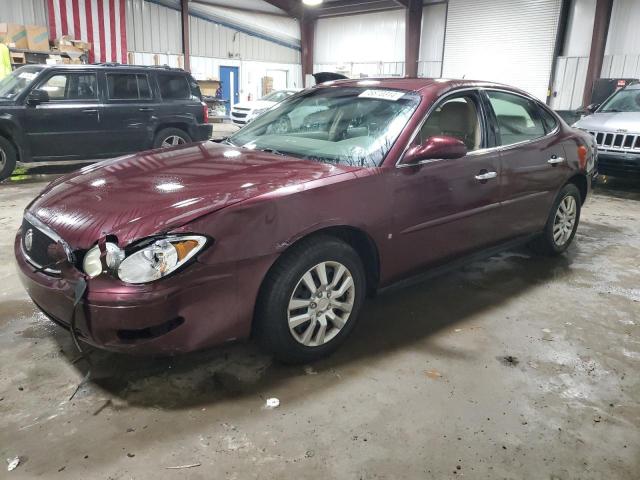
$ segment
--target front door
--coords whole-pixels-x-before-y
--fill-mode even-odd
[[[53,159],[96,159],[104,145],[104,126],[102,122],[102,105],[99,99],[96,72],[73,71],[75,72],[53,72],[35,87],[48,92],[50,101],[35,106],[25,105],[24,129],[31,156],[34,160]]]
[[[492,118],[496,126],[497,142],[501,147],[503,216],[512,237],[542,230],[546,221],[555,196],[567,177],[570,169],[566,161],[566,153],[559,134],[557,120],[542,107],[530,99],[514,93],[495,90],[485,90]]]
[[[424,267],[496,242],[502,238],[502,227],[500,217],[500,158],[497,149],[487,149],[488,139],[483,103],[476,91],[466,91],[446,97],[432,112],[417,135],[414,144],[424,143],[431,136],[446,135],[458,138],[466,144],[469,154],[457,159],[438,159],[415,165],[400,165],[393,172],[394,221],[393,244],[397,260],[390,268],[390,277],[399,276],[404,271],[418,270]]]
[[[220,66],[220,76],[222,92],[222,97],[226,107],[226,114],[229,115],[231,110],[235,104],[239,102],[239,67],[224,66]]]

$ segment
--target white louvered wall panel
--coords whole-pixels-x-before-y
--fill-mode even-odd
[[[0,22],[4,22],[22,24],[41,25],[48,26],[46,11],[46,0],[0,0]]]
[[[551,70],[561,4],[561,0],[449,0],[443,67],[443,77],[488,80],[514,85],[526,91],[545,101]]]

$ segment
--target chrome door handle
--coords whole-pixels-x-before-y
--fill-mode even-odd
[[[139,111],[142,112],[153,112],[154,110],[153,108],[143,107],[139,108]]]
[[[475,174],[475,179],[479,181],[484,181],[498,177],[497,176],[497,172],[491,171],[489,172],[484,173],[476,175]]]
[[[85,109],[80,111],[83,113],[88,114],[94,115],[93,114],[98,114],[98,110],[96,109]]]
[[[566,160],[562,157],[558,157],[554,155],[547,161],[547,163],[553,165],[562,163]]]

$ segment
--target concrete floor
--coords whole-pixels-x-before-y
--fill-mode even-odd
[[[600,188],[585,207],[576,241],[566,256],[554,259],[532,258],[526,250],[507,253],[368,302],[354,334],[336,355],[311,367],[282,367],[248,343],[173,359],[139,359],[101,352],[93,353],[92,379],[68,400],[87,372],[86,362],[71,363],[76,356],[68,334],[38,312],[17,281],[11,244],[25,205],[45,186],[45,179],[38,178],[0,185],[0,458],[21,457],[20,466],[0,478],[128,479],[132,478],[247,479],[260,478],[387,479],[498,478],[521,479],[640,479],[640,186],[611,184]],[[269,411],[263,407],[268,397],[280,398],[280,407]],[[200,466],[178,470],[166,468],[193,464]]]

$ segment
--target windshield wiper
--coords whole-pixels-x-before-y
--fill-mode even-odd
[[[262,149],[258,149],[264,152],[282,156],[286,156],[287,154],[271,148],[266,148]]]

